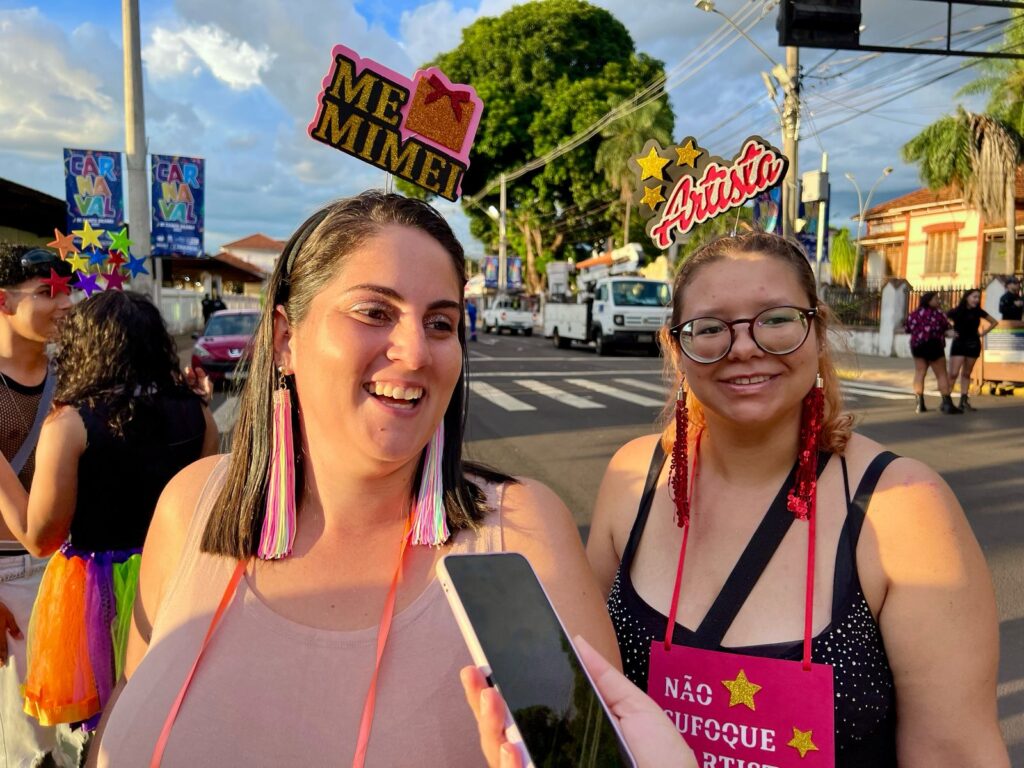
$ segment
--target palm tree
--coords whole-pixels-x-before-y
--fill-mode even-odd
[[[1016,59],[985,59],[979,65],[982,75],[959,90],[957,95],[972,95],[987,94],[989,98],[985,113],[1006,122],[1019,133],[1024,134],[1024,60]],[[1003,42],[997,50],[1018,51],[1024,49],[1024,10],[1013,10],[1010,22],[1007,26]]]
[[[674,123],[674,117],[665,100],[659,99],[629,113],[611,123],[601,133],[602,141],[596,154],[595,167],[598,172],[603,173],[610,186],[618,192],[624,208],[623,245],[629,243],[629,231],[632,202],[634,174],[627,164],[630,158],[640,153],[647,140],[654,139],[664,147],[671,143]]]
[[[1008,123],[990,115],[972,113],[958,106],[955,114],[946,116],[928,126],[902,148],[903,160],[919,164],[920,177],[933,190],[949,185],[961,191],[967,203],[981,212],[984,218],[990,220],[1005,217],[1007,252],[1011,260],[1015,241],[1015,184],[1017,167],[1021,162],[1024,137]]]
[[[834,283],[840,281],[853,288],[853,278],[855,274],[856,247],[851,238],[849,229],[844,227],[840,229],[838,233],[833,236],[829,247],[830,275]]]

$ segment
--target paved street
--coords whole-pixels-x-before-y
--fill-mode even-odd
[[[607,462],[616,449],[631,438],[651,432],[665,398],[661,360],[640,355],[602,358],[587,349],[557,350],[543,337],[481,335],[471,349],[471,396],[467,455],[513,473],[534,477],[548,484],[566,501],[585,537],[596,491]],[[911,394],[897,385],[899,368],[886,361],[896,373],[872,375],[872,359],[852,360],[846,357],[843,366],[864,371],[860,379],[843,383],[849,405],[860,419],[858,430],[902,454],[918,458],[938,470],[958,495],[986,555],[994,579],[1001,622],[1000,715],[1014,765],[1024,766],[1024,568],[1024,398],[975,397],[978,412],[951,418],[937,412],[915,415]],[[226,428],[232,422],[232,399],[219,394],[215,402],[217,420]]]

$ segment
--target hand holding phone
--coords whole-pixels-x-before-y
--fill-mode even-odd
[[[601,699],[531,567],[523,556],[511,552],[479,555],[448,555],[437,564],[438,576],[473,659],[487,679],[497,688],[506,706],[502,720],[507,741],[518,750],[525,768],[534,766],[599,768],[633,767],[635,763],[618,730],[618,724]]]

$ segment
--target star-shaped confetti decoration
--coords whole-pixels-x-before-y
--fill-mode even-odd
[[[51,298],[55,298],[57,295],[62,294],[70,295],[70,290],[69,283],[72,276],[63,277],[59,275],[52,267],[50,270],[50,277],[41,280],[42,283],[49,286]]]
[[[54,230],[55,240],[47,243],[47,246],[57,250],[62,260],[66,260],[68,252],[78,254],[78,249],[74,243],[74,235],[65,235],[55,228]]]
[[[102,266],[107,259],[107,255],[101,251],[93,250],[89,256],[89,262],[90,266]]]
[[[676,165],[681,166],[688,166],[694,169],[696,159],[704,154],[703,150],[696,148],[692,139],[688,139],[685,145],[675,148],[678,156]]]
[[[99,274],[90,274],[82,272],[77,272],[76,288],[85,292],[88,298],[93,294],[102,290],[98,284]]]
[[[111,249],[106,260],[107,265],[111,267],[118,267],[126,263],[126,261],[123,255]]]
[[[115,267],[108,273],[101,273],[106,282],[106,290],[123,290],[123,283],[125,279],[121,273],[119,268]]]
[[[666,201],[662,194],[660,185],[656,185],[652,187],[644,186],[644,194],[641,200],[641,203],[653,209],[660,203]]]
[[[798,750],[801,758],[805,758],[806,754],[810,751],[817,751],[820,749],[812,742],[812,730],[802,731],[793,726],[794,737],[786,744]]]
[[[86,272],[90,263],[88,258],[84,255],[79,253],[76,251],[68,256],[66,260],[73,270],[82,273]]]
[[[100,241],[100,237],[104,234],[104,230],[94,230],[89,221],[84,221],[82,229],[72,231],[75,236],[79,237],[81,250],[91,246],[98,249],[103,247]]]
[[[741,669],[735,680],[723,680],[722,683],[730,692],[730,697],[729,706],[731,707],[740,704],[747,706],[750,710],[755,711],[754,695],[762,689],[762,686],[750,682],[746,676],[745,671]]]
[[[128,231],[127,227],[123,227],[119,232],[108,231],[108,235],[111,241],[108,250],[112,252],[119,251],[124,255],[128,255],[130,247],[133,243],[128,237]]]
[[[129,259],[125,267],[131,273],[131,277],[134,278],[141,274],[149,274],[145,266],[145,257],[136,257],[129,254]]]
[[[662,171],[664,166],[668,164],[669,160],[661,157],[652,145],[649,152],[646,156],[636,158],[637,163],[641,169],[641,181],[650,178],[655,178],[661,180],[665,180]]]

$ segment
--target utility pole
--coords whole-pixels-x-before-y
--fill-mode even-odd
[[[499,255],[498,292],[507,291],[507,207],[506,184],[506,176],[503,172],[500,176],[499,222]]]
[[[795,235],[795,223],[799,208],[798,182],[799,178],[799,135],[800,97],[799,48],[790,45],[786,50],[786,72],[788,82],[784,83],[785,95],[783,111],[784,135],[784,146],[783,151],[789,161],[788,169],[783,188],[783,235],[788,238]]]
[[[125,126],[128,193],[128,214],[133,248],[139,256],[145,257],[151,255],[149,188],[147,178],[147,147],[146,142],[138,0],[122,0],[122,12]],[[162,266],[159,259],[152,259],[152,298],[155,305],[160,309],[160,292],[162,280]],[[139,287],[144,289],[146,283],[142,283]]]

